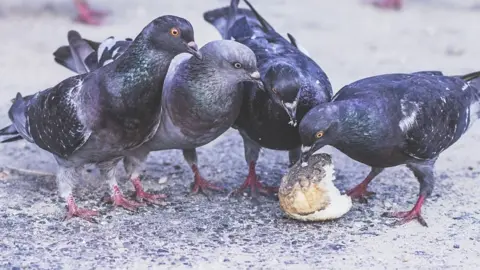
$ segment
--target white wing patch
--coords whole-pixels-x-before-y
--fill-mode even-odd
[[[289,109],[296,109],[298,101],[297,103],[297,100],[296,100],[292,103],[288,102],[284,103],[285,104],[285,108],[286,107]]]
[[[117,47],[112,53],[112,58],[115,59],[117,58],[117,54],[119,53],[120,47]]]
[[[105,50],[109,50],[111,48],[116,44],[117,40],[112,36],[103,41],[99,46],[97,53],[97,61],[100,62],[101,57],[103,54]]]
[[[417,114],[419,110],[419,106],[417,103],[401,99],[403,100],[400,101],[401,105],[401,109],[403,117],[402,118],[399,123],[399,126],[402,131],[402,132],[406,133],[407,131],[413,127],[416,122],[416,120]]]
[[[469,121],[468,128],[470,128],[475,121],[479,119],[480,109],[480,104],[478,101],[470,105],[469,110]]]
[[[464,83],[464,85],[462,87],[462,91],[465,91],[469,86],[469,84],[468,83]]]
[[[114,61],[113,59],[110,59],[106,60],[103,64],[103,66],[105,66],[109,64]]]

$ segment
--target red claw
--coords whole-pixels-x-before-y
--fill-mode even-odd
[[[145,192],[143,188],[139,178],[138,177],[131,181],[136,191],[136,196],[137,200],[142,200],[153,204],[162,205],[166,203],[162,201],[159,200],[167,198],[167,195],[163,194],[153,194]]]
[[[278,193],[278,187],[272,187],[263,185],[260,181],[260,177],[256,175],[255,164],[256,166],[255,162],[251,162],[249,166],[249,174],[248,174],[246,179],[242,185],[239,188],[232,192],[234,194],[240,194],[246,189],[250,186],[250,189],[251,197],[254,198],[258,197],[258,193],[259,193],[263,195],[271,196],[276,193]]]
[[[98,212],[93,210],[78,208],[73,197],[73,195],[70,195],[67,200],[67,206],[68,210],[64,220],[68,220],[74,217],[78,217],[88,221],[90,222],[94,222],[94,221],[93,217],[98,216]]]
[[[202,177],[197,166],[193,164],[192,169],[192,170],[194,174],[194,182],[191,191],[194,194],[200,192],[204,193],[208,190],[218,191],[221,192],[225,190],[223,187],[220,187],[209,182]]]
[[[143,206],[144,206],[144,204],[129,200],[124,197],[118,186],[114,185],[116,186],[113,186],[113,196],[111,197],[111,201],[112,201],[114,206],[119,206],[131,211],[136,211],[138,207]]]
[[[411,221],[416,220],[423,226],[428,227],[427,223],[421,215],[421,208],[426,198],[424,195],[420,195],[415,205],[412,210],[403,212],[398,212],[386,213],[382,216],[394,218],[399,218],[401,219],[394,223],[394,225],[402,225]]]
[[[363,182],[350,190],[348,190],[346,194],[352,198],[353,199],[361,199],[359,200],[365,199],[365,198],[375,194],[374,192],[369,192],[367,189],[367,184],[366,186]]]

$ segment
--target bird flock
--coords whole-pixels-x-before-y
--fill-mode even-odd
[[[146,204],[163,204],[167,195],[146,193],[140,179],[149,152],[179,148],[193,173],[192,192],[224,191],[224,188],[206,180],[199,170],[196,149],[214,140],[230,128],[237,129],[243,139],[245,160],[249,170],[246,179],[231,194],[242,194],[247,189],[254,199],[260,194],[271,196],[278,192],[278,187],[264,185],[255,171],[261,148],[289,151],[289,167],[299,162],[307,164],[310,157],[323,146],[330,145],[354,159],[371,167],[371,171],[361,183],[346,193],[353,198],[361,199],[369,195],[367,185],[386,168],[405,164],[413,173],[420,185],[418,199],[412,210],[384,214],[397,219],[398,225],[414,220],[428,226],[421,214],[422,205],[434,188],[434,164],[440,154],[459,139],[480,115],[480,72],[463,75],[448,76],[439,71],[378,75],[362,79],[343,87],[334,95],[327,75],[290,33],[284,38],[263,18],[247,0],[243,0],[248,8],[239,8],[239,0],[231,0],[230,5],[205,12],[203,18],[218,30],[223,39],[209,42],[199,49],[195,42],[193,26],[186,19],[171,15],[161,16],[152,21],[133,39],[120,40],[110,37],[101,42],[89,41],[73,30],[68,33],[68,45],[59,47],[54,53],[54,61],[77,74],[49,88],[28,96],[16,95],[8,112],[12,124],[0,130],[3,143],[24,139],[53,154],[58,164],[56,177],[60,196],[65,200],[67,208],[66,218],[78,217],[91,221],[99,212],[78,207],[72,192],[85,165],[94,164],[99,168],[101,180],[109,184],[112,204],[132,211]],[[135,189],[135,199],[125,198],[116,180],[116,165],[121,161]]]

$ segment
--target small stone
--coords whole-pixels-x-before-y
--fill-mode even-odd
[[[340,244],[332,244],[328,246],[329,248],[335,251],[341,250],[344,249],[345,246]]]
[[[455,245],[453,246],[456,250],[457,249],[461,247],[457,244],[453,244]]]
[[[160,178],[159,177],[158,184],[165,184],[167,182],[168,178],[165,176]]]

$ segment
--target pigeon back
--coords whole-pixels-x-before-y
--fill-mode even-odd
[[[416,159],[423,160],[435,159],[439,154],[458,140],[478,117],[478,103],[480,96],[479,90],[469,85],[468,82],[457,77],[443,75],[439,72],[432,72],[428,71],[409,74],[390,74],[375,76],[363,79],[346,86],[339,91],[334,98],[335,102],[347,101],[360,103],[370,107],[381,106],[375,110],[382,111],[385,115],[381,125],[386,125],[394,132],[398,132],[398,137],[405,141],[399,145],[403,145],[404,153]]]

